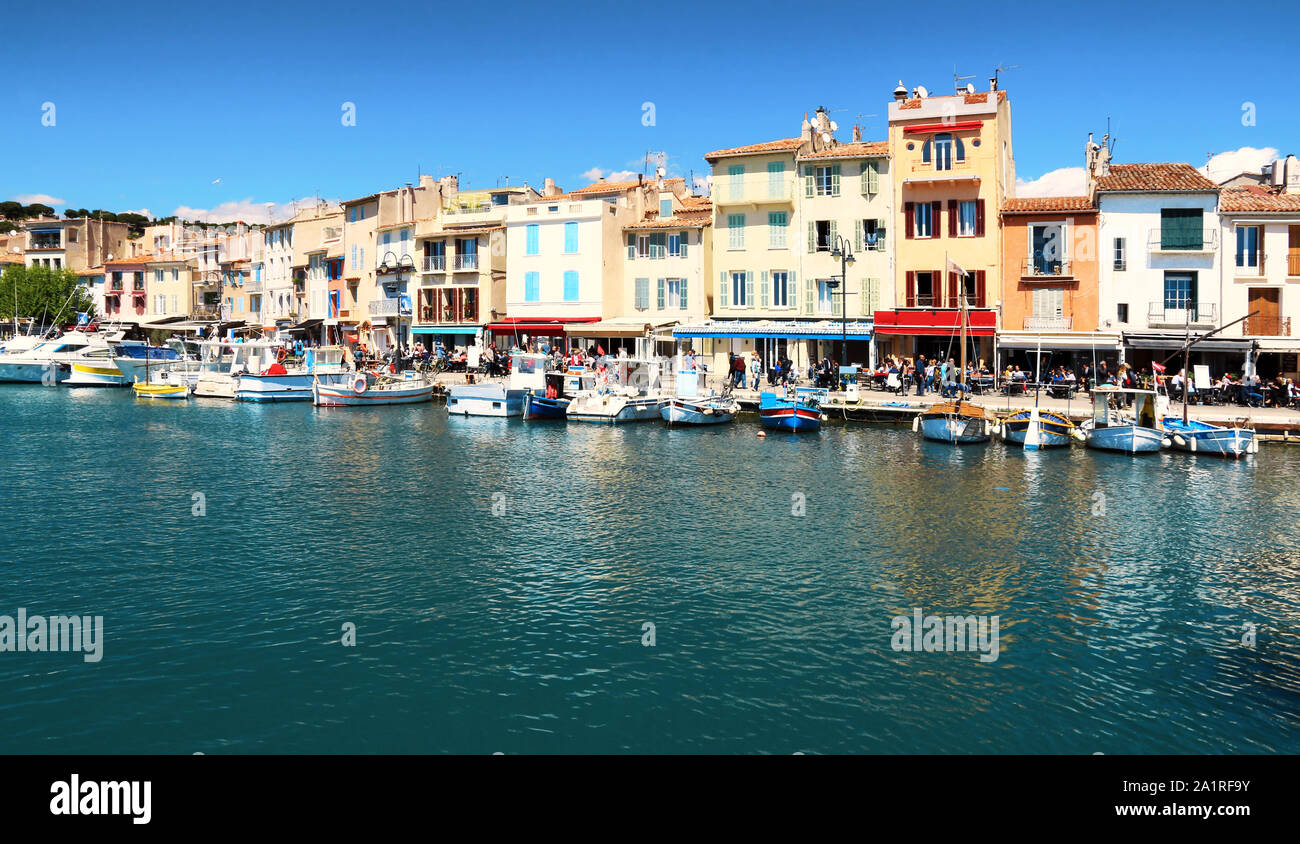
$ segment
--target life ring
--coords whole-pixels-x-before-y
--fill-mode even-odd
[[[278,363],[282,364],[285,360],[287,356],[287,352],[284,347],[280,347],[277,352],[276,358]]]
[[[359,375],[354,380],[352,386],[355,393],[359,395],[364,393],[367,388],[367,379],[363,376]]]

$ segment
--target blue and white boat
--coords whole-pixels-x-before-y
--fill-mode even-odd
[[[819,406],[829,393],[824,389],[798,388],[793,397],[784,397],[768,392],[761,392],[759,409],[760,421],[764,427],[791,432],[814,432],[819,430],[823,417]]]
[[[1072,437],[1076,434],[1076,426],[1065,414],[1036,408],[1018,411],[1006,417],[1000,424],[1003,440],[1021,445],[1025,450],[1036,450],[1044,448],[1068,446]]]
[[[1166,416],[1162,421],[1174,449],[1191,453],[1239,458],[1245,455],[1258,453],[1258,443],[1253,429],[1239,426],[1227,427],[1195,420],[1184,421],[1179,417]]]
[[[124,342],[114,346],[113,363],[122,375],[122,383],[129,385],[141,381],[149,382],[150,378],[143,377],[146,370],[159,369],[159,364],[170,365],[187,358],[183,344],[177,341],[166,346],[151,346],[145,343],[135,342]]]
[[[564,371],[546,372],[545,377],[546,389],[541,393],[531,390],[524,396],[524,418],[535,420],[562,420],[567,418],[567,410],[572,398],[584,388],[583,380],[587,379],[589,387],[592,374],[585,366],[570,366]]]
[[[740,408],[739,403],[729,396],[716,395],[704,387],[706,374],[703,370],[687,369],[683,357],[680,353],[677,357],[675,387],[675,394],[662,399],[659,409],[661,418],[671,427],[675,425],[711,425],[727,423],[733,421]]]
[[[313,400],[313,385],[318,382],[327,386],[348,386],[354,374],[344,364],[344,349],[338,346],[313,348],[306,350],[302,365],[289,370],[283,365],[284,357],[282,344],[276,351],[278,360],[262,370],[237,373],[234,377],[234,398],[238,401],[261,402],[307,401]]]
[[[1134,454],[1157,452],[1170,443],[1161,421],[1168,398],[1151,390],[1124,389],[1101,384],[1093,389],[1093,417],[1080,426],[1089,448]],[[1133,405],[1131,411],[1121,406],[1128,396],[1132,397]]]
[[[545,377],[549,356],[541,354],[520,352],[512,355],[510,376],[506,383],[453,385],[449,388],[446,404],[448,415],[502,417],[518,417],[523,415],[525,399],[530,391],[545,394]]]
[[[617,424],[660,420],[660,404],[664,397],[661,391],[662,374],[666,360],[661,358],[641,358],[617,357],[607,359],[608,365],[603,374],[598,369],[592,389],[582,391],[572,399],[566,411],[566,417],[571,421]]]

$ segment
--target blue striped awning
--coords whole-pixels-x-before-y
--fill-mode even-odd
[[[673,336],[687,338],[749,338],[834,340],[846,336],[858,340],[869,340],[873,333],[874,325],[872,320],[851,320],[844,322],[833,320],[713,320],[698,324],[678,326],[673,329]]]

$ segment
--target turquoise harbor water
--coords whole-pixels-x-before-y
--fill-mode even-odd
[[[103,615],[103,660],[90,664],[74,653],[0,653],[0,752],[320,752],[991,752],[1300,752],[1300,490],[1300,450],[1267,446],[1252,465],[1171,453],[1144,459],[1074,450],[1029,454],[997,445],[959,449],[919,442],[909,427],[829,426],[818,435],[758,437],[752,420],[717,430],[666,430],[655,424],[615,428],[447,418],[439,405],[349,411],[223,403],[144,404],[121,392],[5,386],[0,486],[0,613]],[[891,649],[892,617],[924,612],[1000,616],[1000,658],[985,664],[970,653],[907,653]],[[1256,647],[1241,645],[1244,622],[1256,624]],[[356,624],[356,647],[340,644],[344,623]],[[655,646],[642,645],[643,622],[655,624]],[[199,492],[207,514],[192,515]]]

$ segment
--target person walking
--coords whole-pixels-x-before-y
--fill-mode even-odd
[[[749,362],[750,380],[755,391],[760,390],[761,386],[762,366],[762,361],[757,350],[752,350]]]

